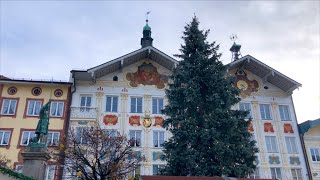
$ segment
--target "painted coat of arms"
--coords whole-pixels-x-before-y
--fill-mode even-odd
[[[138,67],[138,71],[134,73],[127,73],[126,76],[127,80],[130,81],[130,86],[135,87],[136,87],[140,84],[147,85],[156,85],[157,88],[161,89],[165,87],[165,83],[169,82],[168,81],[168,77],[164,75],[159,74],[156,67],[149,63],[144,62],[143,64]]]
[[[156,116],[154,117],[155,121],[154,126],[158,126],[162,127],[163,125],[163,117],[159,116]]]
[[[264,132],[272,132],[273,134],[274,130],[272,123],[264,123]]]
[[[130,116],[129,119],[129,124],[132,126],[140,126],[140,116]]]
[[[115,115],[111,115],[113,114],[109,115],[105,115],[103,121],[105,125],[116,125],[118,121],[118,117]]]
[[[284,133],[294,133],[293,129],[291,125],[292,124],[286,124],[288,123],[284,124]]]

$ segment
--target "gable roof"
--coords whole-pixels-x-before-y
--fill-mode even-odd
[[[0,74],[0,80],[8,80],[11,79],[7,77]]]
[[[290,78],[276,70],[267,65],[253,57],[249,55],[247,55],[243,57],[228,64],[227,63],[227,67],[230,71],[230,69],[241,68],[246,69],[261,78],[264,82],[268,82],[274,85],[284,91],[288,93],[292,93],[292,91],[299,87],[303,86],[302,85],[296,81]]]
[[[307,132],[308,130],[309,132],[309,129],[315,126],[320,125],[320,117],[319,119],[313,120],[309,120],[298,125],[299,130],[300,134],[303,134]]]
[[[128,66],[141,60],[147,58],[157,63],[170,70],[171,70],[175,67],[178,62],[178,61],[166,54],[162,52],[154,47],[150,46],[146,46],[148,47],[142,48],[137,50],[120,57],[102,64],[88,69],[86,70],[72,70],[71,72],[76,80],[94,80],[105,75],[116,71],[124,67]]]

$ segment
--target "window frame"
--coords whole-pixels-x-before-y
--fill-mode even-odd
[[[302,173],[302,169],[300,168],[291,168],[291,173],[293,180],[303,180]],[[300,172],[300,176],[301,175],[300,177],[297,171],[297,170],[301,171]],[[294,171],[295,174],[293,174]]]
[[[287,149],[288,154],[298,154],[299,152],[298,147],[296,142],[296,138],[294,137],[289,136],[285,136],[285,141]],[[294,150],[295,148],[295,152]]]
[[[79,126],[74,128],[74,133],[76,140],[77,143],[83,145],[84,145],[88,144],[87,140],[84,140],[82,134],[85,129],[88,130],[89,128],[90,127]],[[79,135],[80,141],[78,141],[78,137],[77,133],[79,129],[81,131]]]
[[[131,141],[130,145],[133,147],[142,147],[142,131],[140,130],[129,130],[129,140],[132,141],[133,139],[133,144]],[[137,139],[137,134],[141,135],[140,136],[140,139]],[[134,133],[134,138],[131,137],[132,133],[133,131]]]
[[[26,105],[24,115],[24,117],[39,117],[40,111],[43,105],[44,99],[37,99],[31,98],[27,98],[26,101]],[[31,101],[39,102],[41,103],[40,105],[39,114],[37,115],[34,114],[35,109],[33,109],[33,114],[29,114],[28,110],[29,111],[30,100]]]
[[[65,103],[66,105],[65,101],[58,101],[54,100],[56,101],[52,101],[50,105],[50,108],[49,117],[56,118],[62,118],[64,117],[65,109],[64,111],[65,107]],[[52,108],[54,103],[57,103],[57,106],[58,108],[58,104],[61,103],[62,103],[61,116],[58,116],[57,114],[59,107],[58,109],[57,107],[55,112],[56,113],[52,114]]]
[[[240,102],[239,105],[239,110],[249,111],[248,115],[244,118],[246,119],[248,119],[252,118],[252,112],[251,103],[247,102]],[[245,106],[243,106],[244,108],[245,109],[241,109],[241,105],[246,105],[248,105],[249,109],[246,109]]]
[[[48,147],[53,146],[58,146],[60,141],[61,132],[59,131],[50,130],[50,132],[49,130],[46,136],[46,143]],[[56,145],[55,145],[52,143],[54,139],[54,134],[59,134],[58,135],[58,140]],[[52,133],[53,135],[51,137],[50,144],[48,144],[48,137],[49,133]]]
[[[153,176],[157,176],[160,175],[160,171],[158,171],[166,166],[163,164],[153,164],[152,167],[152,174]],[[155,167],[157,167],[156,170],[157,168],[157,173],[155,173]]]
[[[117,137],[118,133],[118,130],[116,129],[104,129],[105,134],[111,138],[113,138]]]
[[[144,107],[143,97],[139,96],[131,96],[130,99],[130,113],[143,113],[143,105]],[[141,99],[141,112],[138,111],[138,99]],[[133,106],[133,99],[136,99],[135,107],[135,111],[134,112],[132,108]]]
[[[80,106],[79,104],[80,110],[81,112],[85,111],[89,111],[92,106],[92,104],[93,96],[89,94],[80,94]],[[82,98],[85,98],[85,104],[83,107],[82,104]],[[88,98],[90,98],[90,106],[88,106]]]
[[[141,175],[141,165],[138,165],[134,170],[129,172],[128,175],[129,179],[132,178],[134,178],[137,174],[137,176]]]
[[[255,179],[260,179],[260,175],[261,177],[260,172],[260,168],[258,167],[256,167],[255,171],[247,177],[250,177],[248,178]]]
[[[311,147],[309,148],[310,154],[310,158],[312,162],[320,162],[320,148],[318,147]],[[314,154],[315,160],[313,160],[312,150],[313,152],[314,150]],[[317,154],[315,153],[317,150],[318,153]]]
[[[117,113],[119,108],[119,96],[115,95],[106,95],[105,98],[106,96],[105,105],[105,112],[112,113]],[[108,97],[111,98],[110,105],[110,110],[107,109],[108,105]],[[116,109],[114,112],[114,101],[115,103],[116,101]],[[117,98],[117,100],[115,101],[114,100],[114,98]]]
[[[18,106],[19,102],[19,98],[12,98],[2,97],[1,100],[1,107],[0,111],[1,109],[0,114],[2,116],[11,116],[16,117]],[[14,113],[13,114],[7,113],[5,114],[3,113],[4,103],[7,99],[8,100],[10,101],[8,107],[8,111],[9,113],[9,108],[11,105],[11,101],[15,101],[16,102],[14,110]]]
[[[57,168],[58,167],[54,164],[48,164],[46,169],[45,176],[45,180],[54,180],[55,179],[55,175]],[[52,167],[54,167],[53,172],[53,177],[49,179],[49,175],[50,167],[54,166]]]
[[[265,136],[265,140],[266,144],[267,153],[279,153],[279,148],[277,140],[277,137],[275,136]],[[268,143],[269,144],[271,145],[269,149],[268,147]],[[268,139],[270,139],[269,143],[268,141],[267,138]],[[272,141],[272,140],[274,140],[274,145]]]
[[[157,130],[153,131],[153,147],[156,148],[163,148],[163,145],[165,141],[165,131],[164,131]],[[160,137],[160,133],[163,133],[163,141],[161,144],[160,140],[161,141]],[[155,139],[155,134],[157,134],[156,137],[157,138],[155,141],[154,137]],[[155,142],[156,140],[156,144]]]
[[[24,164],[20,164],[16,163],[18,164],[15,163],[14,171],[20,173],[24,172],[23,171]],[[18,169],[18,167],[19,167],[19,168]]]
[[[282,104],[278,106],[279,114],[281,122],[282,121],[292,121],[292,118],[290,114],[290,109],[289,105],[286,105]],[[286,116],[285,111],[281,110],[282,108],[280,107],[285,107],[287,111],[288,114],[286,115],[289,117],[284,117],[282,116]],[[281,114],[284,113],[283,115]]]
[[[272,108],[270,104],[259,104],[259,106],[260,116],[261,120],[273,120],[272,112]],[[266,105],[268,107],[269,113],[270,118],[267,117],[266,108],[265,110]],[[260,107],[264,107],[263,110],[262,112],[262,108]],[[263,115],[262,113],[264,113],[264,117]]]
[[[270,167],[271,174],[271,178],[280,179],[281,180],[282,179],[282,175],[281,168],[279,167]],[[274,169],[274,174],[276,175],[275,178],[272,174],[272,172]],[[278,173],[279,171],[279,175]],[[281,177],[278,177],[279,176]]]
[[[152,114],[162,114],[161,110],[162,111],[164,107],[164,98],[162,97],[152,97],[152,103],[151,101],[152,105]],[[154,101],[156,101],[156,107],[155,105],[156,112],[154,112]],[[159,104],[159,100],[162,100],[162,106],[161,108]]]
[[[14,128],[0,128],[0,132],[3,132],[2,137],[0,137],[0,148],[4,148],[9,149],[11,144],[11,140],[13,131]],[[5,132],[6,133],[8,132],[10,133],[9,136],[8,140],[8,144],[3,144],[3,140],[5,136]]]
[[[35,137],[36,133],[35,135],[35,130],[29,129],[21,129],[20,133],[19,146],[25,147],[29,145],[30,144],[30,140],[34,137]],[[29,133],[28,136],[27,144],[22,144],[24,133],[25,133],[27,132]],[[30,138],[31,134],[32,132],[34,135],[34,136]]]

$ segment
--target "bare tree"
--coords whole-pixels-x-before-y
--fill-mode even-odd
[[[67,174],[66,178],[72,179],[103,180],[123,179],[127,177],[129,173],[133,171],[138,167],[140,162],[145,158],[136,154],[130,145],[131,144],[130,140],[127,140],[126,136],[114,131],[108,131],[101,129],[99,125],[94,125],[94,126],[83,128],[72,129],[69,134],[61,143],[60,148],[65,153],[57,153],[58,159],[65,159],[63,163],[65,174]],[[66,143],[66,146],[62,145]]]
[[[4,155],[0,154],[0,166],[8,168],[12,168],[8,166],[8,163],[12,162]]]

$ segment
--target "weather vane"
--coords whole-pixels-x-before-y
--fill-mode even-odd
[[[236,34],[232,34],[230,37],[231,40],[235,42],[236,38],[237,40],[237,35]]]
[[[148,15],[149,15],[151,11],[148,11],[146,14],[146,22],[148,22]]]

